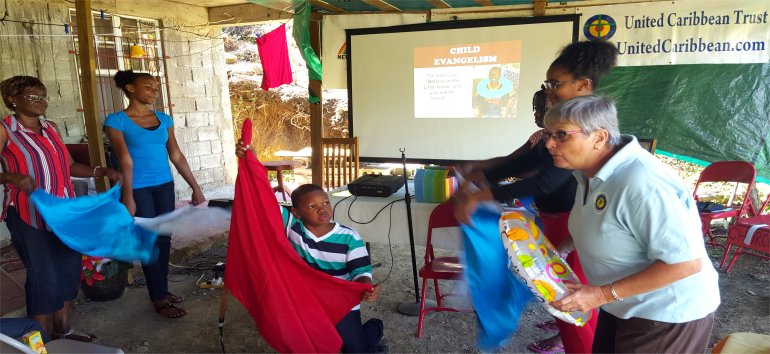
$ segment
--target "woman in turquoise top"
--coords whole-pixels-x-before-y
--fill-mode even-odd
[[[121,172],[123,173],[122,201],[132,215],[149,218],[173,211],[175,207],[175,198],[173,177],[168,162],[170,160],[179,173],[192,189],[192,204],[199,204],[205,201],[203,194],[190,169],[187,161],[180,149],[175,138],[173,123],[173,119],[165,113],[151,110],[151,106],[158,96],[160,84],[148,73],[136,73],[129,71],[118,71],[114,78],[117,87],[121,88],[129,99],[129,106],[123,111],[117,112],[108,116],[105,122],[105,131],[119,158]],[[159,250],[158,261],[153,264],[142,264],[148,290],[156,312],[171,319],[186,315],[186,310],[176,305],[182,298],[168,292],[167,278],[170,249],[170,235],[160,235],[156,244]]]

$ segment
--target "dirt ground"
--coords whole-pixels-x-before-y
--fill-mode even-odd
[[[142,285],[131,285],[120,299],[109,302],[92,302],[80,299],[73,312],[73,326],[77,329],[98,335],[102,344],[121,348],[127,352],[221,352],[218,320],[222,289],[200,289],[194,284],[203,275],[203,280],[213,278],[214,272],[208,271],[216,262],[224,260],[226,251],[224,247],[216,247],[192,257],[179,266],[186,268],[173,267],[169,278],[171,291],[185,297],[184,307],[190,312],[181,319],[166,319],[153,312],[146,290]],[[388,245],[372,244],[373,262],[382,264],[374,270],[375,282],[385,279],[380,299],[375,303],[362,305],[364,318],[377,317],[385,322],[385,335],[391,352],[480,352],[475,343],[476,324],[474,315],[469,313],[435,313],[427,316],[423,338],[416,338],[417,318],[400,314],[396,309],[399,304],[414,299],[410,254],[408,246],[393,246],[392,261]],[[734,332],[752,332],[770,334],[770,263],[756,258],[743,256],[729,274],[720,271],[720,283],[722,303],[716,314],[716,324],[710,345],[727,334]],[[228,297],[224,341],[225,350],[231,353],[273,351],[258,335],[253,321],[241,305],[232,297]],[[532,304],[521,318],[519,331],[512,336],[512,342],[501,352],[528,352],[527,345],[534,340],[545,337],[549,334],[534,325],[550,318],[545,309]],[[717,263],[721,258],[722,250],[711,251],[712,260]],[[417,247],[418,265],[425,248]],[[136,269],[136,282],[142,282],[141,272]]]

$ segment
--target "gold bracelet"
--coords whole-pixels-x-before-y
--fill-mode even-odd
[[[612,282],[610,282],[609,285],[610,291],[612,296],[615,301],[623,301],[624,299],[618,296],[618,295],[615,290]]]
[[[94,167],[93,171],[92,173],[93,177],[97,177],[96,174],[97,169],[101,168],[100,164],[99,166]]]

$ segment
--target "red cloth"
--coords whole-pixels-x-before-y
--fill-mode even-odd
[[[256,42],[258,46],[259,55],[263,70],[263,80],[260,88],[267,91],[270,88],[274,88],[286,84],[291,83],[293,80],[288,51],[285,26],[284,24],[270,32],[257,38]]]
[[[591,311],[591,317],[584,326],[580,327],[574,325],[560,320],[556,317],[556,322],[563,345],[565,353],[591,353],[594,336],[598,319],[598,311],[595,309]],[[556,248],[562,242],[571,238],[568,228],[568,223],[570,212],[564,212],[560,213],[540,213],[543,226],[543,233]],[[576,251],[572,251],[568,256],[566,260],[573,272],[583,284],[588,284]]]
[[[251,314],[263,338],[278,352],[328,353],[341,351],[342,341],[335,326],[356,304],[360,303],[363,293],[372,289],[372,285],[341,280],[316,270],[303,261],[291,246],[286,234],[277,200],[267,178],[267,170],[249,151],[246,158],[240,159],[230,228],[225,275],[227,288]],[[250,144],[252,128],[250,120],[245,120],[242,130],[244,144]]]

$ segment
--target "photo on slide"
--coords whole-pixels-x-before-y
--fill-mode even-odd
[[[459,45],[414,48],[414,104],[415,118],[515,118],[518,93],[521,51],[521,41],[515,40],[487,43],[479,43]]]

